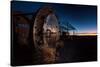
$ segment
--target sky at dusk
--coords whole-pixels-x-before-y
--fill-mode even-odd
[[[50,3],[46,3],[34,2],[24,2],[18,1],[20,2],[14,1],[13,1],[11,5],[12,5],[11,8],[12,6],[12,11],[21,11],[25,13],[32,13],[32,12],[34,13],[40,8],[44,6],[47,6],[48,5],[53,8],[55,13],[59,19],[58,19],[60,23],[65,24],[68,22],[74,26],[77,30],[78,33],[97,33],[97,8],[96,6],[78,5],[66,4],[62,4],[52,3],[54,4]]]

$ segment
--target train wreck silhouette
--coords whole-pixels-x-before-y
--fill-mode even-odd
[[[36,61],[32,63],[56,63],[59,59],[59,49],[64,47],[64,45],[62,41],[62,37],[66,36],[67,37],[69,38],[75,35],[76,28],[71,25],[70,23],[66,22],[66,24],[60,24],[62,23],[58,21],[58,17],[55,14],[53,8],[45,6],[41,8],[35,13],[23,13],[19,11],[15,12],[12,11],[12,20],[13,34],[15,37],[16,39],[14,40],[18,42],[15,42],[20,45],[33,46],[34,46],[34,50],[36,51],[32,53],[36,55],[34,56],[37,58],[33,58],[33,60],[35,59]],[[70,31],[73,31],[73,34],[70,34]],[[32,56],[34,57],[33,54]]]

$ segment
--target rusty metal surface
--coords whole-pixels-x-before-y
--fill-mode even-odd
[[[16,42],[20,45],[18,46],[24,47],[22,46],[27,46],[29,47],[30,45],[36,49],[32,49],[35,50],[35,53],[33,51],[33,58],[35,54],[36,55],[37,59],[36,60],[38,61],[34,61],[34,58],[33,60],[34,62],[32,63],[54,63],[58,60],[59,54],[59,52],[57,50],[58,46],[60,45],[63,45],[63,43],[61,44],[61,41],[59,40],[60,38],[59,27],[58,23],[58,19],[55,14],[52,8],[50,7],[44,7],[40,9],[39,10],[36,14],[37,15],[33,15],[33,13],[28,13],[16,12],[12,12],[12,19],[13,25],[13,29],[15,33],[16,39],[17,41]],[[33,16],[32,19],[30,19],[26,16],[29,15],[31,15],[30,14]]]
[[[59,31],[58,20],[54,13],[52,9],[48,7],[44,7],[40,9],[36,16],[34,21],[33,32],[33,36],[34,44],[36,48],[37,52],[39,52],[41,55],[43,59],[44,57],[43,62],[44,63],[55,63],[57,59],[57,50],[56,50],[58,39],[59,41],[60,34],[59,36]],[[54,29],[56,30],[53,30]]]

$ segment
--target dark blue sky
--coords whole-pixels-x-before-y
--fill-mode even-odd
[[[65,22],[68,22],[74,26],[77,30],[78,33],[96,33],[97,31],[97,8],[96,6],[78,5],[65,4],[61,4],[53,3],[54,4],[50,3],[46,3],[34,2],[24,2],[18,1],[20,2],[16,1],[13,1],[12,4],[12,11],[21,11],[27,13],[31,12],[35,12],[40,8],[44,6],[49,5],[52,7],[53,7],[54,10],[56,15],[58,16],[59,20],[60,23],[65,24],[67,23]]]

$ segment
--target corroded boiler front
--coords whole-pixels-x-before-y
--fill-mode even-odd
[[[53,10],[49,7],[44,7],[40,9],[37,14],[34,21],[33,32],[33,38],[34,44],[38,52],[39,50],[40,52],[41,53],[43,58],[45,58],[42,60],[46,63],[54,63],[56,60],[56,51],[57,43],[59,39],[60,35],[59,30],[58,20]]]

